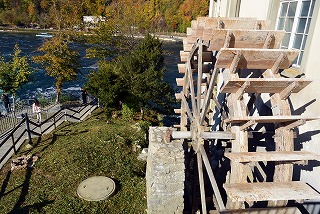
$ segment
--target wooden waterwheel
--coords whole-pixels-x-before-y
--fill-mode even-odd
[[[309,152],[295,151],[294,146],[295,128],[310,120],[319,119],[297,115],[291,115],[289,99],[290,93],[297,93],[311,82],[307,79],[295,78],[285,78],[281,76],[281,71],[290,67],[299,53],[295,50],[279,49],[285,31],[267,30],[269,23],[250,18],[206,18],[202,17],[192,22],[192,27],[188,29],[187,36],[184,40],[184,49],[181,53],[181,59],[183,63],[178,65],[179,72],[184,74],[183,78],[177,78],[177,85],[182,87],[181,93],[176,94],[176,98],[181,100],[181,108],[174,110],[181,115],[180,130],[171,133],[172,138],[180,138],[189,142],[196,157],[199,183],[202,213],[207,213],[206,197],[208,179],[213,191],[213,201],[216,209],[220,211],[249,208],[263,201],[265,206],[285,206],[290,199],[299,202],[305,199],[320,198],[318,193],[301,181],[293,181],[293,164],[307,164],[307,160],[319,160],[320,156]],[[218,168],[213,170],[210,158],[214,155],[206,148],[215,147],[219,145],[224,152],[219,161],[228,160],[228,172],[224,174],[225,183],[221,187],[216,180]],[[226,193],[226,197],[222,197],[221,190]]]

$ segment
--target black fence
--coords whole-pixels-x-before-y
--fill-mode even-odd
[[[47,117],[40,123],[35,122],[32,117],[34,115],[29,116],[28,112],[22,113],[18,116],[15,117],[16,119],[14,127],[9,129],[5,132],[0,135],[0,168],[15,154],[23,143],[27,140],[32,145],[32,138],[41,136],[41,135],[49,133],[55,129],[61,124],[66,121],[75,122],[79,122],[83,120],[95,110],[98,106],[97,100],[93,99],[90,103],[84,105],[72,106],[62,106],[59,110],[56,106],[56,110],[53,114],[53,109],[51,112],[52,115],[47,114]]]

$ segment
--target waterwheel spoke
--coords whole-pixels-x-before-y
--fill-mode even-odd
[[[206,206],[205,190],[204,185],[203,171],[202,166],[202,161],[201,154],[199,153],[197,153],[197,159],[198,169],[199,181],[200,187],[201,201],[202,209],[202,213],[205,214],[207,213]]]
[[[197,109],[199,109],[199,113],[200,113],[201,103],[201,91],[202,75],[202,66],[203,60],[202,56],[203,48],[202,42],[200,39],[198,42],[198,59],[197,57],[198,63],[198,71],[197,88]]]
[[[182,93],[182,101],[186,109],[187,114],[191,121],[195,120],[194,119],[194,118],[190,109],[188,105],[188,103],[184,95]]]
[[[199,113],[197,107],[195,94],[194,85],[194,81],[192,73],[192,71],[191,67],[190,62],[187,62],[187,70],[189,77],[190,90],[191,100],[193,112],[195,117],[198,117],[199,115]]]
[[[210,80],[209,87],[207,91],[205,99],[201,109],[200,122],[201,125],[203,123],[208,110],[210,99],[212,97],[212,93],[213,91],[218,69],[214,69],[213,73]]]
[[[211,183],[212,187],[214,191],[214,195],[218,204],[217,210],[218,208],[220,212],[221,211],[225,210],[225,206],[222,199],[217,183],[212,170],[208,157],[202,144],[200,145],[199,146],[200,154],[202,155],[202,159],[204,163],[207,173]],[[199,154],[198,152],[197,154]]]

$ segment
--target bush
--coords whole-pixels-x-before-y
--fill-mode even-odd
[[[134,117],[134,112],[135,114],[134,108],[130,107],[131,106],[126,103],[123,103],[122,106],[121,115],[122,113],[122,118],[125,120],[132,120]]]

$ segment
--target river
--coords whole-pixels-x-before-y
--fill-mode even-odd
[[[31,67],[34,71],[31,77],[31,81],[19,89],[17,95],[17,99],[29,99],[40,96],[51,97],[55,92],[55,86],[53,78],[45,74],[45,70],[38,67],[40,66],[33,63],[32,64],[31,57],[38,54],[36,50],[38,49],[45,40],[45,38],[37,37],[35,33],[18,33],[0,32],[0,55],[7,59],[8,59],[13,52],[14,44],[18,44],[22,52],[21,55],[26,56],[30,59],[30,63]],[[177,42],[163,41],[163,48],[165,59],[166,72],[163,80],[167,82],[176,89],[175,77],[182,77],[178,72],[177,64],[180,62],[180,50],[182,50],[182,42]],[[80,93],[79,89],[83,86],[87,79],[87,75],[93,70],[97,69],[97,65],[96,60],[85,58],[85,48],[80,45],[75,45],[76,49],[79,51],[81,58],[80,63],[81,61],[80,68],[81,74],[79,74],[77,80],[70,82],[66,82],[63,87],[63,92],[68,93]]]

